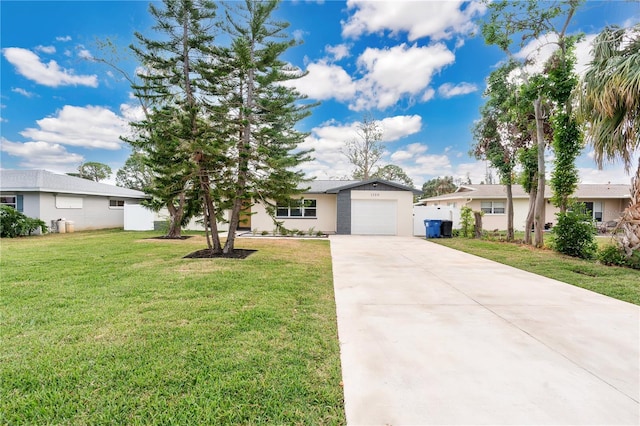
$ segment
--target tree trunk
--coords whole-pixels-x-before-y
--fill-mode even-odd
[[[475,211],[474,214],[475,221],[474,228],[474,238],[482,238],[482,212],[479,212]]]
[[[212,254],[219,254],[222,250],[217,224],[215,208],[212,202],[209,175],[202,165],[202,157],[198,161],[200,185],[203,193],[205,230],[206,231],[208,227],[211,231],[211,235],[207,234],[207,245]]]
[[[181,192],[178,197],[178,204],[177,208],[173,203],[173,200],[171,200],[167,203],[167,207],[169,212],[170,217],[169,228],[167,233],[164,237],[172,239],[177,239],[181,238],[181,225],[184,214],[184,206],[186,201],[184,192]]]
[[[532,241],[531,234],[534,222],[535,207],[535,203],[537,196],[537,189],[532,189],[529,195],[529,206],[525,226],[525,237],[524,241],[526,245],[531,245]]]
[[[545,216],[545,201],[544,197],[545,189],[545,169],[544,156],[545,150],[544,127],[544,120],[542,112],[541,97],[538,97],[534,102],[534,108],[536,123],[536,130],[538,150],[538,176],[537,193],[535,202],[534,225],[534,246],[538,248],[542,248],[544,244],[543,235]]]
[[[507,198],[507,241],[510,242],[514,241],[514,219],[513,202],[512,185],[510,179],[506,186]]]
[[[623,212],[617,227],[623,232],[616,234],[616,238],[619,245],[624,250],[627,257],[631,257],[633,253],[640,250],[640,158],[635,177],[632,179],[631,198],[629,206]]]

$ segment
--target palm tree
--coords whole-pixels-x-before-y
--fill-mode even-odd
[[[604,161],[622,160],[626,171],[630,171],[633,154],[640,145],[640,23],[631,28],[607,27],[594,40],[592,52],[593,60],[576,90],[576,98],[578,102],[578,114],[581,120],[586,123],[586,135],[594,147],[596,164],[601,168]],[[628,256],[640,248],[640,159],[637,171],[632,179],[631,203],[623,214],[617,227],[623,231],[617,239]]]

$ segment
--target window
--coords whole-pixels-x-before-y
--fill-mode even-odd
[[[584,202],[588,214],[590,214],[595,221],[598,222],[602,222],[603,220],[603,203],[601,202]]]
[[[484,201],[482,202],[481,203],[481,211],[487,214],[504,214],[505,212],[505,203],[503,202],[489,201]]]
[[[447,206],[450,207],[451,207],[455,208],[456,206],[456,202],[447,202]]]
[[[124,200],[111,199],[110,201],[109,199],[109,207],[112,208],[123,208],[124,206]]]
[[[56,208],[61,209],[83,209],[83,198],[60,195],[56,195],[55,200]]]
[[[1,196],[0,199],[0,204],[5,205],[12,207],[17,210],[17,197],[14,195],[10,195],[8,196]]]
[[[276,217],[302,218],[315,218],[317,215],[317,201],[314,199],[301,199],[297,200],[290,200],[287,202],[278,203],[276,211]]]

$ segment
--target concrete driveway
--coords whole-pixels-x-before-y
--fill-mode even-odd
[[[559,282],[446,248],[419,238],[347,236],[331,236],[331,248],[347,421],[349,425],[501,424],[516,425],[640,425],[640,307]]]

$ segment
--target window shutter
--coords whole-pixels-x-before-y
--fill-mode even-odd
[[[18,212],[23,212],[23,195],[17,195],[16,198],[16,205]]]

